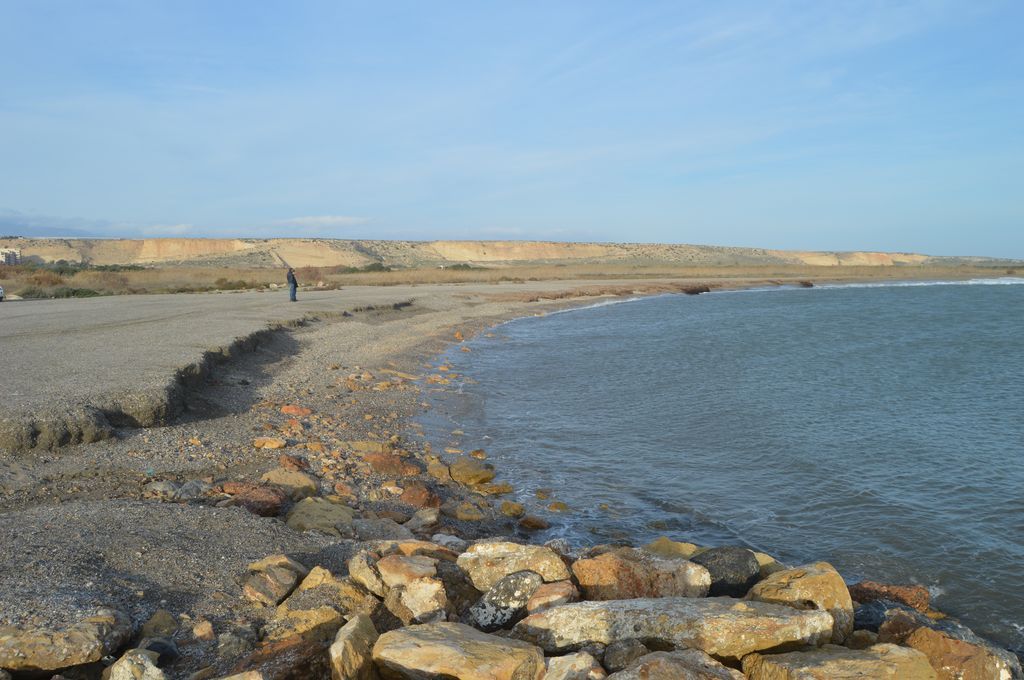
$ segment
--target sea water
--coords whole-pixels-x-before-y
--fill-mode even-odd
[[[537,538],[564,536],[577,545],[626,540],[640,544],[662,535],[703,545],[743,545],[770,553],[788,564],[828,560],[851,582],[864,578],[928,586],[938,607],[958,616],[979,633],[1021,651],[1024,645],[1024,322],[1024,278],[991,281],[829,286],[665,296],[511,321],[443,357],[461,375],[452,394],[435,396],[428,435],[440,445],[485,449],[502,478],[516,485],[515,499],[552,522],[552,529]],[[567,503],[569,513],[547,511],[551,498]]]

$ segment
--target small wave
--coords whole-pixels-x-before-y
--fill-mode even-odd
[[[651,296],[647,297],[633,297],[622,299],[605,300],[582,306],[569,307],[564,309],[554,310],[540,314],[540,316],[549,316],[603,307],[648,299],[651,297],[661,297],[659,296]]]
[[[994,278],[959,280],[915,281],[858,282],[854,283],[841,283],[816,285],[815,288],[822,289],[851,288],[872,288],[950,286],[981,285],[1019,285],[1024,284],[1024,277],[1001,277]]]

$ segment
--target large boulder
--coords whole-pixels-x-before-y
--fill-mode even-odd
[[[889,642],[916,649],[926,656],[940,680],[984,680],[990,678],[1021,678],[1021,669],[1017,659],[1005,650],[998,649],[969,632],[965,627],[959,631],[951,627],[952,632],[959,633],[959,638],[948,632],[931,627],[932,622],[919,614],[896,610],[880,628],[878,637],[880,642]]]
[[[457,563],[469,576],[473,584],[477,589],[485,592],[504,576],[520,571],[532,571],[539,574],[545,582],[566,580],[570,578],[569,570],[558,554],[546,547],[531,545],[525,545],[499,540],[476,542],[458,557]]]
[[[577,560],[571,567],[586,598],[592,600],[610,600],[667,597],[703,597],[707,595],[711,584],[711,576],[705,567],[683,559],[660,557],[650,553],[629,548],[622,548],[593,558]]]
[[[536,644],[550,652],[577,649],[591,642],[607,645],[617,641],[633,638],[662,645],[697,648],[718,657],[740,658],[750,652],[770,649],[783,645],[818,645],[831,638],[832,616],[822,611],[801,611],[785,606],[759,602],[738,601],[730,598],[660,598],[578,603],[560,606],[529,616],[514,627],[514,636]]]
[[[122,648],[132,635],[131,621],[125,613],[111,609],[102,609],[95,614],[63,630],[40,629],[20,626],[0,626],[0,668],[12,671],[52,671],[82,664],[94,663]]]
[[[827,562],[819,562],[811,565],[775,572],[753,586],[747,595],[749,599],[786,605],[802,609],[813,608],[828,611],[834,620],[832,642],[841,645],[852,632],[854,623],[853,604],[847,587],[840,574]]]
[[[113,664],[105,674],[105,680],[165,680],[165,676],[156,663],[158,653],[145,650],[134,649],[125,654]]]
[[[860,650],[855,650],[833,645],[826,645],[821,648],[780,654],[751,654],[743,658],[743,671],[750,680],[859,680],[867,678],[882,680],[936,680],[936,675],[925,656],[914,650],[890,644],[879,644]]]
[[[698,649],[684,649],[671,652],[655,652],[641,657],[624,669],[609,676],[607,680],[743,680],[743,674],[735,670],[728,668]]]
[[[761,568],[753,552],[745,548],[732,546],[723,546],[702,551],[692,556],[690,560],[706,568],[710,574],[711,582],[709,594],[713,596],[743,597],[759,579]]]
[[[526,615],[526,605],[543,582],[540,575],[531,571],[523,571],[510,574],[502,578],[489,589],[480,600],[471,607],[464,618],[464,622],[486,632],[490,632],[507,627]]]
[[[978,636],[969,628],[952,617],[935,618],[921,613],[904,604],[886,600],[879,600],[860,605],[855,611],[856,627],[878,631],[878,642],[889,642],[904,645],[909,644],[911,636],[920,629],[935,631],[941,635],[934,636],[921,631],[912,642],[927,655],[939,674],[944,669],[960,666],[964,668],[992,666],[1000,669],[1000,678],[1019,680],[1024,677],[1020,661],[1016,655]],[[960,661],[953,663],[953,657],[958,657]],[[967,643],[961,646],[956,641]]]
[[[332,680],[377,680],[378,674],[372,659],[372,649],[379,636],[369,616],[362,614],[356,614],[338,632],[329,650]]]
[[[418,680],[437,678],[460,680],[539,680],[545,671],[544,658],[540,649],[524,642],[496,637],[459,623],[434,623],[398,629],[381,635],[373,649],[373,658],[384,678]]]

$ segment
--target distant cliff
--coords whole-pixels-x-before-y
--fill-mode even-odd
[[[186,238],[140,239],[50,239],[18,238],[0,240],[0,247],[20,248],[25,261],[52,262],[63,260],[100,265],[175,265],[253,267],[362,266],[378,263],[393,267],[428,267],[461,264],[496,266],[535,264],[601,263],[690,266],[748,266],[780,264],[832,266],[870,266],[986,264],[996,265],[1007,261],[976,257],[935,257],[913,253],[792,251],[683,244],[580,243],[532,241],[406,241],[306,239],[208,239]]]

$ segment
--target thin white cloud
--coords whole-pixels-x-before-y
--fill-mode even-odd
[[[165,237],[182,236],[192,234],[196,231],[196,226],[189,224],[176,224],[172,225],[150,225],[141,227],[137,230],[144,236],[151,237]]]
[[[329,228],[346,227],[364,224],[370,221],[366,218],[353,216],[335,215],[322,215],[318,216],[309,216],[297,217],[281,220],[277,223],[283,226],[292,226],[302,228],[322,229]]]

